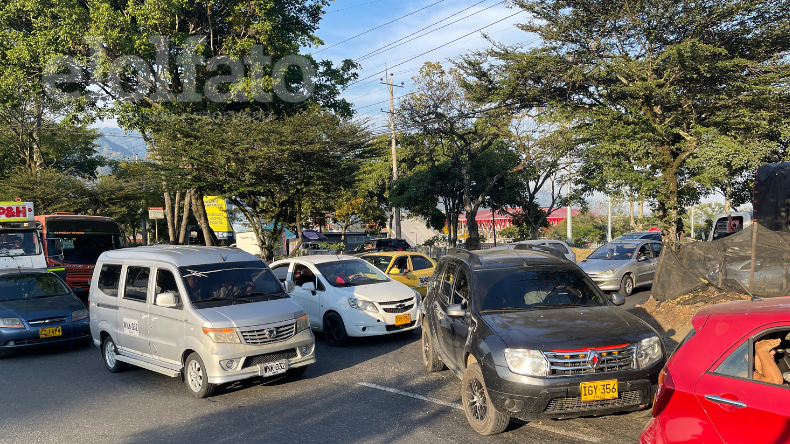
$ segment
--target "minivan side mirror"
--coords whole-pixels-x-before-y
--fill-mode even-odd
[[[625,298],[622,294],[618,293],[611,293],[610,298],[611,302],[616,306],[621,306],[625,304]]]
[[[295,286],[294,282],[290,281],[286,281],[284,282],[285,286],[285,291],[288,293],[290,293],[294,291],[295,290]]]
[[[161,307],[172,308],[178,306],[178,298],[174,292],[166,292],[164,293],[157,294],[155,301],[156,305]]]
[[[460,318],[466,316],[467,312],[464,308],[462,304],[453,304],[448,307],[447,312],[447,316],[451,318]]]

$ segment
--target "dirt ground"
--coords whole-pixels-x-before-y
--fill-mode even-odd
[[[694,315],[703,308],[718,303],[736,300],[748,299],[751,297],[739,293],[724,291],[711,287],[707,287],[685,295],[675,300],[660,302],[651,297],[643,304],[637,306],[629,311],[652,325],[664,338],[669,352],[673,352],[692,327],[691,322]]]

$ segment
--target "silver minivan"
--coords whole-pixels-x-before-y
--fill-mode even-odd
[[[90,287],[90,326],[94,344],[100,347],[105,365],[110,372],[120,372],[130,364],[173,377],[181,377],[192,394],[200,398],[210,396],[217,385],[252,377],[277,375],[300,376],[309,364],[315,363],[315,342],[305,310],[288,295],[287,290],[260,259],[244,251],[228,248],[185,246],[152,246],[107,251],[99,257]]]

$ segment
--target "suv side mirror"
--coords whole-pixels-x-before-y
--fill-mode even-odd
[[[621,306],[625,304],[625,298],[622,294],[618,293],[612,293],[609,298],[610,298],[611,302],[616,306]]]
[[[166,293],[161,293],[156,296],[155,302],[157,306],[165,307],[170,308],[176,307],[178,304],[178,298],[174,292],[164,292]]]
[[[464,308],[462,304],[453,304],[448,307],[447,312],[447,316],[451,318],[460,318],[466,316],[467,312]]]
[[[293,292],[295,289],[295,285],[293,281],[285,281],[284,283],[286,292],[289,293]]]

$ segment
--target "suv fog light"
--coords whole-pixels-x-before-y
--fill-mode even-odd
[[[306,346],[301,346],[300,350],[303,357],[311,354],[312,350],[312,346],[308,345],[304,345]]]
[[[233,359],[220,360],[219,363],[223,370],[234,370],[238,365],[240,361],[240,358],[231,358]]]

